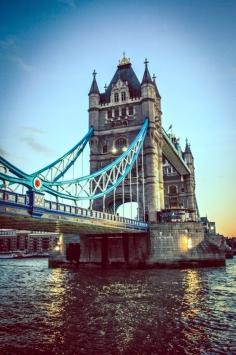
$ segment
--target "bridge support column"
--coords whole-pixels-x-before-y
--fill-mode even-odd
[[[216,266],[225,264],[225,258],[223,253],[219,250],[211,245],[204,237],[204,232],[203,227],[201,224],[194,222],[189,222],[185,223],[167,223],[151,225],[150,234],[149,255],[146,262],[147,266],[158,267],[205,266]]]
[[[80,265],[88,266],[111,267],[137,267],[144,266],[147,253],[148,233],[127,233],[120,234],[92,235],[81,235],[81,250]]]
[[[49,260],[49,267],[53,268],[58,267],[68,266],[71,264],[76,265],[79,263],[80,255],[80,237],[79,235],[67,234],[61,234],[57,245],[54,251],[50,257]]]

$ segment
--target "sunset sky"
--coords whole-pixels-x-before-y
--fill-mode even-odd
[[[99,88],[103,92],[105,83],[109,84],[124,50],[131,60],[134,71],[141,81],[144,69],[144,59],[148,58],[150,72],[156,74],[158,87],[162,97],[163,127],[168,128],[170,123],[183,148],[187,136],[195,159],[197,197],[201,215],[216,221],[217,231],[228,236],[236,235],[236,142],[236,5],[236,1],[202,0],[195,1],[179,0],[114,1],[102,0],[43,0],[37,1],[15,0],[1,0],[0,8],[0,154],[23,170],[30,173],[53,161],[71,147],[86,133],[88,126],[88,93],[92,79],[92,71],[96,69]]]

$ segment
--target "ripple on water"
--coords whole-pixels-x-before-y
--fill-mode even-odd
[[[226,268],[209,268],[190,270],[141,270],[127,271],[123,270],[103,271],[47,269],[47,260],[32,259],[20,260],[0,261],[0,353],[9,355],[14,354],[100,354],[128,355],[139,354],[236,354],[235,338],[236,300],[235,270],[236,264],[235,259],[229,261]]]

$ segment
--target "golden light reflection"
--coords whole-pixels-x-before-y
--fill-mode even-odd
[[[184,283],[185,291],[183,299],[184,302],[187,307],[185,312],[182,315],[183,317],[192,318],[199,312],[199,306],[198,308],[199,302],[199,295],[201,288],[201,284],[198,272],[194,270],[187,270],[183,281]]]
[[[192,249],[193,245],[192,240],[189,236],[188,241],[188,249]]]
[[[63,302],[65,294],[65,279],[64,281],[65,274],[64,274],[62,269],[58,268],[59,269],[52,269],[51,273],[50,278],[51,287],[49,289],[49,293],[48,297],[51,301],[50,303],[46,303],[45,306],[45,310],[50,317],[51,318],[56,318],[58,319],[63,314],[62,310],[63,306]]]
[[[183,234],[181,235],[180,236],[179,243],[180,251],[183,252],[187,252],[188,250],[188,239],[189,239],[187,235]]]

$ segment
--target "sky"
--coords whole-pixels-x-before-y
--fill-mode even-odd
[[[137,76],[141,81],[144,70],[144,60],[148,57],[150,74],[156,73],[156,80],[162,99],[162,123],[164,128],[168,128],[172,123],[174,133],[179,137],[183,149],[186,137],[190,142],[195,161],[196,185],[197,200],[201,214],[216,222],[217,231],[227,236],[236,236],[236,189],[235,185],[236,167],[236,125],[235,121],[236,101],[236,1],[232,0],[175,0],[120,0],[119,2],[110,0],[39,0],[1,0],[0,5],[0,154],[24,171],[30,173],[53,161],[78,142],[88,129],[88,94],[92,79],[92,71],[96,69],[99,88],[103,92],[105,83],[109,84],[124,50]]]

